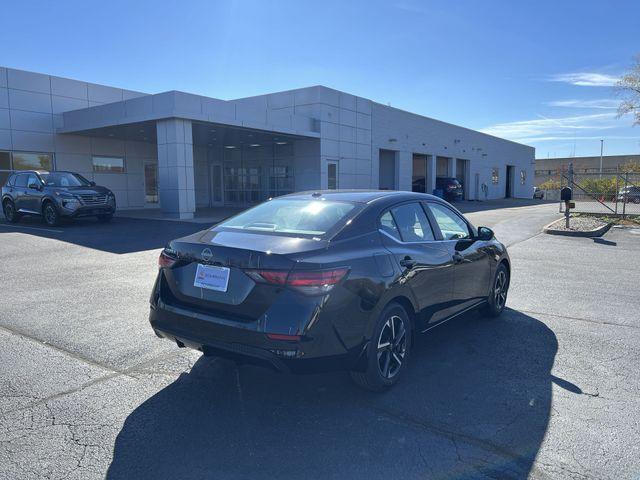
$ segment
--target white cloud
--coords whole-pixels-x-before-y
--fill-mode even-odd
[[[604,113],[556,118],[549,118],[543,117],[536,119],[497,124],[480,130],[481,132],[519,142],[532,142],[550,139],[573,139],[579,133],[590,130],[604,130],[618,127],[615,123],[616,116],[615,112]]]
[[[538,137],[532,140],[532,142],[558,141],[569,140],[573,141],[594,140],[602,140],[600,139],[609,140],[640,140],[640,136],[617,136],[599,135],[594,136],[575,136],[577,137],[560,136]],[[569,143],[566,145],[571,145],[574,143]]]
[[[579,100],[563,100],[547,102],[546,105],[554,107],[578,108],[599,109],[618,109],[619,101],[612,99]]]
[[[568,83],[573,85],[599,87],[614,86],[620,78],[611,75],[592,72],[577,72],[575,73],[569,73],[553,75],[549,77],[549,81]]]

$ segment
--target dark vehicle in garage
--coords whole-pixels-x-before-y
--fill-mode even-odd
[[[459,180],[455,178],[443,177],[436,177],[436,189],[442,190],[443,194],[443,198],[448,201],[459,201],[463,200],[463,186]]]
[[[489,228],[472,226],[453,206],[434,196],[420,193],[389,191],[329,191],[287,195],[267,201],[211,228],[170,242],[160,255],[158,275],[151,296],[150,323],[158,336],[173,340],[178,346],[199,349],[205,354],[265,365],[281,371],[308,372],[345,369],[351,371],[355,382],[373,391],[383,390],[396,382],[409,359],[413,337],[477,306],[491,316],[498,316],[504,308],[511,274],[508,253]]]
[[[34,215],[41,216],[48,225],[57,225],[61,218],[74,218],[82,216],[96,216],[99,221],[106,222],[110,221],[116,208],[116,202],[114,194],[107,187],[98,186],[77,173],[62,171],[46,171],[35,170],[16,172],[9,176],[6,183],[2,188],[2,206],[5,217],[11,223],[18,222],[23,215]]]

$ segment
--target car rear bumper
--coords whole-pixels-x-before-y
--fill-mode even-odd
[[[339,347],[339,341],[321,336],[302,336],[300,340],[292,341],[270,339],[264,331],[238,326],[231,326],[228,321],[198,314],[172,306],[166,305],[160,301],[151,307],[149,321],[157,336],[176,342],[179,347],[188,347],[202,352],[207,355],[217,356],[230,359],[242,364],[246,363],[268,367],[280,372],[301,373],[310,373],[356,369],[360,367],[364,346],[347,351]]]

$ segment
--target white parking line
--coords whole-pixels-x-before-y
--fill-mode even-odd
[[[38,227],[32,227],[19,225],[7,224],[0,223],[0,227],[13,228],[30,229],[34,230],[50,232],[58,233],[62,233],[65,231],[61,230],[50,229]]]

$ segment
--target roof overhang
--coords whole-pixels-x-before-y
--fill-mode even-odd
[[[242,108],[238,101],[228,101],[175,91],[143,96],[131,99],[67,112],[63,112],[63,126],[57,129],[58,133],[86,134],[116,127],[144,125],[152,125],[155,121],[170,118],[178,118],[201,122],[206,122],[283,134],[316,138],[320,137],[318,121],[312,118],[296,115],[285,111],[256,108],[252,109]]]

